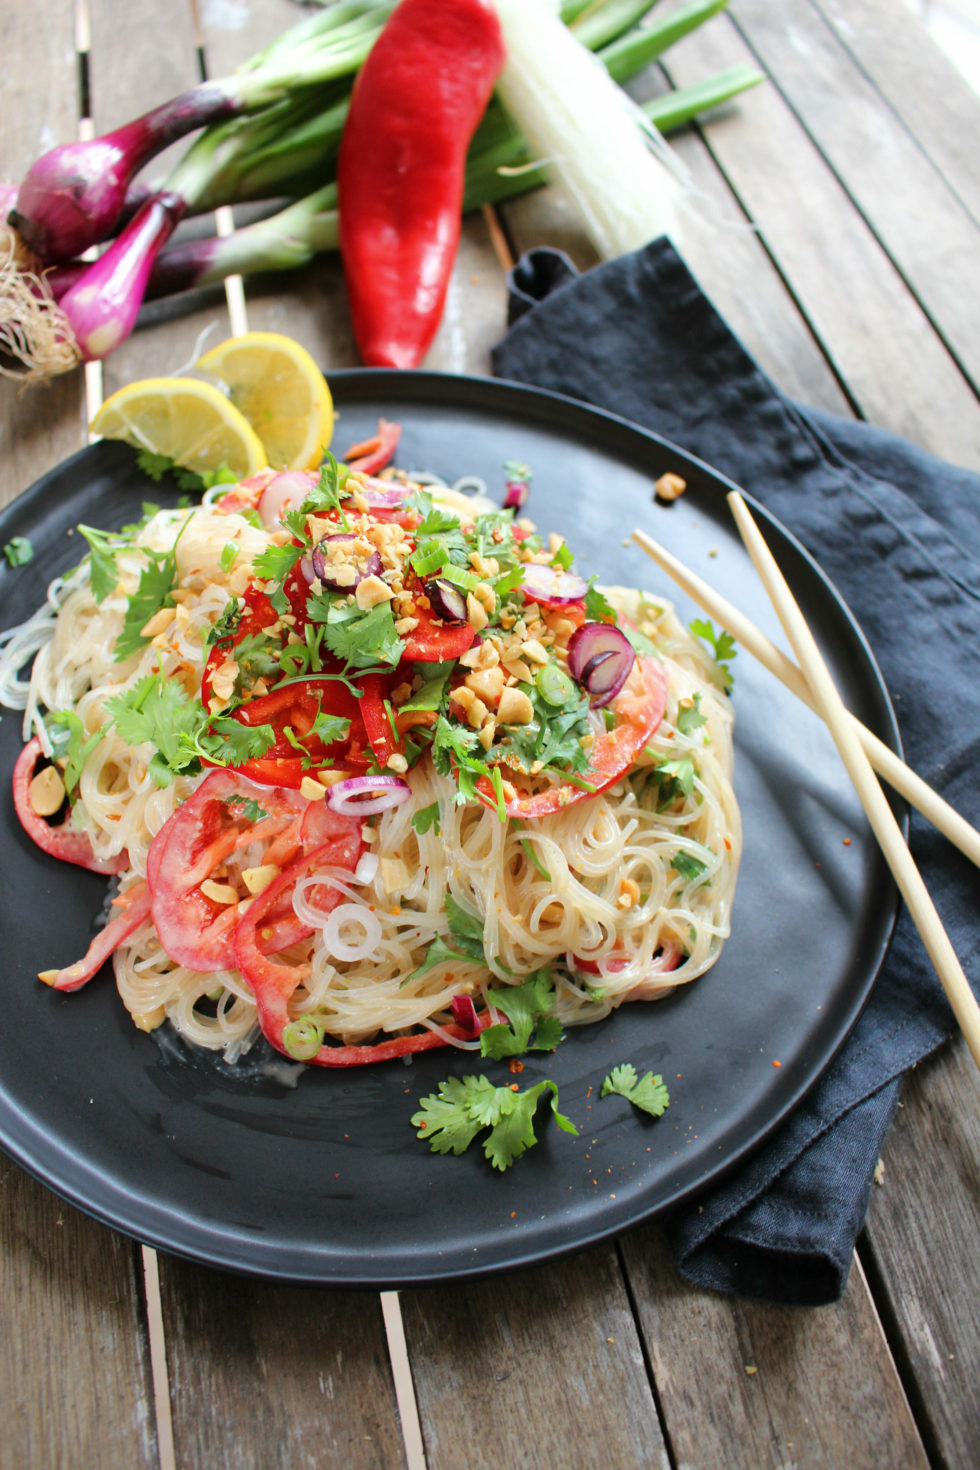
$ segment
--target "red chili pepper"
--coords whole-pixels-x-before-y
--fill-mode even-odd
[[[491,0],[400,0],[362,67],[354,87],[338,160],[341,249],[356,341],[366,365],[413,368],[421,361],[438,327],[460,234],[466,153],[506,57],[497,15]]]

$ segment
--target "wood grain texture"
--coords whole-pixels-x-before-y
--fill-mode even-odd
[[[752,106],[739,109],[739,129],[706,134],[709,148],[775,260],[807,323],[862,416],[960,465],[980,465],[980,413],[975,396],[874,235],[774,85],[764,85],[752,93]],[[753,58],[726,15],[686,39],[670,53],[670,76],[677,86]]]
[[[190,1470],[311,1470],[335,1465],[357,1470],[396,1470],[404,1461],[378,1296],[372,1294],[283,1287],[220,1274],[173,1258],[159,1257],[177,1464]]]
[[[888,0],[812,0],[879,91],[883,99],[909,129],[919,145],[980,225],[980,158],[976,144],[977,97],[956,67],[927,35],[909,5]]]
[[[4,1407],[3,1432],[0,1436],[0,1470],[71,1465],[87,1470],[118,1466],[133,1470],[155,1470],[157,1463],[148,1354],[136,1268],[136,1246],[63,1203],[5,1158],[0,1158],[0,1397]]]
[[[980,1445],[976,1399],[976,1372],[980,1354],[980,1080],[964,1043],[959,1039],[913,1072],[905,1088],[901,1105],[883,1152],[880,1188],[875,1188],[861,1249],[901,1362],[935,1465],[970,1470],[977,1464]]]
[[[111,0],[90,0],[92,40],[91,90],[93,123],[98,133],[114,127],[196,84],[200,79],[195,29],[188,0],[168,0],[165,23],[157,7],[143,3],[120,7]],[[228,315],[222,291],[192,293],[181,299],[150,304],[141,311],[136,331],[103,364],[104,396],[139,378],[173,375],[197,359],[205,332],[210,346],[228,335]],[[188,145],[177,142],[147,165],[140,177],[149,181],[161,181]],[[194,221],[189,228],[200,234],[203,225]]]
[[[73,23],[70,7],[50,0],[28,7],[6,2],[0,6],[0,55],[17,58],[17,66],[8,67],[0,100],[0,179],[18,182],[37,157],[53,145],[75,138],[78,121],[78,95]],[[8,378],[0,376],[0,504],[5,504],[50,466],[83,443],[84,412],[80,373],[58,380],[51,388],[25,390]]]
[[[834,1306],[804,1312],[746,1302],[696,1290],[682,1280],[671,1265],[658,1226],[635,1230],[621,1241],[636,1306],[653,1365],[665,1426],[675,1463],[696,1470],[754,1470],[804,1464],[808,1470],[838,1470],[848,1463],[866,1470],[915,1470],[928,1464],[860,1271],[854,1270],[844,1299]]]
[[[599,1464],[622,1470],[666,1470],[669,1462],[631,1310],[614,1249],[606,1247],[502,1279],[402,1293],[402,1310],[424,1434],[428,1470],[498,1470],[502,1466],[534,1470],[590,1470]]]
[[[820,14],[806,5],[795,7],[791,15],[775,12],[767,0],[737,0],[737,22],[753,50],[774,81],[852,199],[974,389],[980,387],[980,227],[901,120],[881,105],[877,89]],[[980,99],[976,97],[969,126],[972,135],[980,131]]]

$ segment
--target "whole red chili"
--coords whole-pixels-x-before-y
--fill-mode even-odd
[[[338,160],[340,244],[356,342],[364,362],[370,366],[415,367],[421,361],[438,327],[460,234],[466,153],[504,62],[505,49],[492,0],[401,0],[371,51],[355,83]]]

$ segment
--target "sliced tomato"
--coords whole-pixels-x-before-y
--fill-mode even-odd
[[[269,483],[279,472],[269,467],[256,472],[256,474],[232,487],[215,502],[215,508],[225,513],[239,513],[245,510],[256,509],[263,491]]]
[[[476,631],[470,623],[445,623],[434,618],[430,610],[417,606],[413,614],[418,620],[418,626],[406,635],[403,659],[421,662],[443,662],[457,659],[471,646],[476,636]]]
[[[591,792],[567,781],[529,795],[519,795],[504,806],[508,816],[526,819],[540,817],[567,808],[609,787],[629,771],[638,753],[652,736],[663,718],[668,684],[666,668],[659,659],[643,657],[637,659],[635,671],[621,693],[609,706],[616,716],[616,726],[595,740],[588,770],[579,774],[595,788]],[[481,777],[477,783],[478,793],[487,806],[495,807],[497,802],[489,778]]]
[[[289,864],[302,849],[302,822],[311,804],[295,790],[258,785],[237,772],[222,769],[212,772],[161,828],[151,844],[147,862],[147,878],[151,892],[153,920],[165,951],[175,962],[196,971],[209,972],[234,966],[234,930],[240,918],[237,904],[220,904],[202,892],[202,885],[236,850],[251,844],[266,844],[266,854],[279,865]],[[256,823],[249,821],[243,803],[254,800],[266,815]]]
[[[254,993],[262,1033],[277,1050],[288,1056],[282,1035],[289,1020],[288,1005],[293,994],[308,972],[308,966],[284,963],[265,954],[259,943],[273,910],[285,894],[291,894],[297,882],[319,866],[356,866],[356,858],[338,858],[338,842],[336,837],[303,857],[281,874],[253,903],[235,931],[236,965]],[[416,1035],[396,1037],[368,1045],[345,1046],[323,1045],[310,1064],[325,1067],[353,1067],[388,1060],[447,1045],[445,1038],[429,1030]],[[342,893],[323,884],[317,890],[317,907],[326,914],[341,900]],[[474,1032],[452,1024],[443,1029],[459,1040],[471,1039]],[[489,1011],[477,1018],[477,1031],[496,1019]]]
[[[15,764],[13,774],[13,796],[16,813],[23,828],[39,848],[54,857],[100,874],[111,875],[121,873],[130,866],[128,853],[124,851],[114,858],[99,858],[94,854],[88,833],[75,825],[71,814],[60,824],[54,826],[35,812],[31,804],[29,791],[37,763],[42,754],[40,741],[36,736],[22,750]]]
[[[60,970],[49,982],[55,990],[72,991],[79,989],[95,975],[113,952],[149,917],[151,905],[150,889],[145,881],[139,881],[112,902],[120,909],[97,934],[82,959]]]
[[[549,598],[541,593],[523,587],[522,591],[526,602],[535,604],[549,612],[560,613],[574,623],[576,628],[582,625],[586,620],[586,614],[584,602],[580,601],[570,602]]]
[[[349,447],[344,457],[344,461],[348,469],[370,475],[374,475],[391,461],[394,455],[401,436],[401,424],[380,418],[376,435]]]

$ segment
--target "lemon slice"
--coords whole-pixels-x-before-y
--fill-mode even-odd
[[[241,480],[268,464],[262,442],[241,412],[214,385],[185,378],[155,378],[138,381],[115,392],[106,400],[91,422],[91,431],[109,439],[120,439],[138,448],[165,455],[178,464],[199,473],[212,472],[226,466]]]
[[[218,345],[199,360],[197,367],[226,386],[233,404],[242,412],[263,443],[269,464],[278,470],[305,470],[319,467],[333,435],[334,409],[329,387],[309,352],[287,336],[265,332],[249,332]]]

